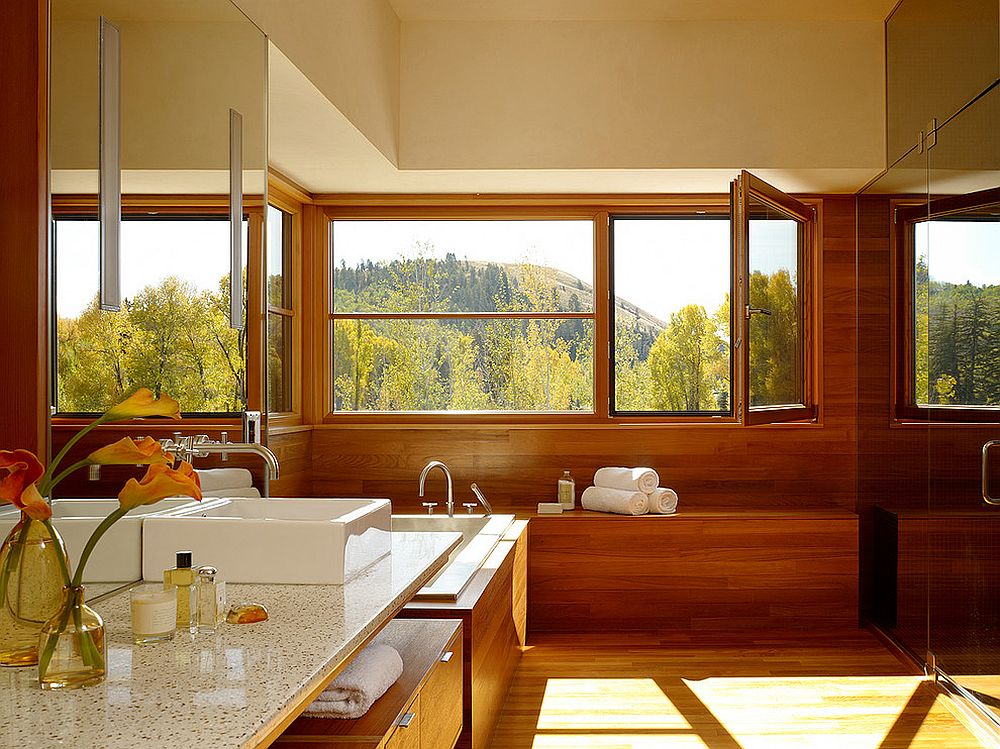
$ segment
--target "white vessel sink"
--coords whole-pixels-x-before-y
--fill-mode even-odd
[[[191,550],[195,566],[209,564],[217,568],[221,579],[236,583],[340,584],[373,562],[389,554],[391,549],[391,508],[389,499],[345,499],[281,498],[263,499],[205,499],[202,503],[147,518],[143,524],[142,576],[149,581],[162,579],[163,571],[174,566],[177,550]]]
[[[192,504],[195,500],[185,497],[162,500],[154,505],[135,508],[106,532],[92,554],[85,570],[84,583],[106,582],[117,583],[130,582],[141,578],[141,531],[142,519],[152,514],[167,512]],[[65,498],[52,501],[53,523],[64,540],[72,569],[75,572],[85,545],[92,533],[108,514],[119,507],[117,499],[87,499]],[[0,513],[0,537],[5,537],[21,516],[18,510]]]

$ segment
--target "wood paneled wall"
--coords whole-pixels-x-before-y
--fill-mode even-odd
[[[600,465],[651,465],[660,470],[664,483],[680,492],[682,507],[810,506],[855,509],[855,218],[853,197],[837,196],[823,199],[822,316],[822,413],[819,425],[781,425],[746,428],[729,425],[634,426],[630,425],[512,427],[424,426],[316,427],[312,439],[312,491],[317,496],[389,496],[398,511],[420,511],[416,480],[423,465],[433,457],[450,465],[456,481],[456,502],[472,500],[468,487],[475,480],[496,508],[527,511],[555,497],[555,484],[564,469],[572,471],[581,492]],[[428,500],[441,501],[444,493],[440,477],[433,477],[428,485]]]
[[[3,135],[0,139],[0,322],[3,327],[0,342],[0,449],[24,448],[33,450],[44,459],[47,447],[48,359],[47,291],[48,173],[47,138],[47,2],[35,0],[18,0],[0,3],[0,47],[3,51],[3,62],[0,66],[0,89],[3,99]]]

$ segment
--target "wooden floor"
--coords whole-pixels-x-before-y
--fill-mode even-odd
[[[733,638],[638,635],[536,635],[524,654],[494,737],[492,749],[784,749],[790,747],[835,747],[839,749],[893,749],[916,748],[979,749],[981,745],[946,708],[936,686],[914,673],[865,630],[831,633],[813,633],[791,640],[787,632],[772,638],[760,636],[733,643]]]

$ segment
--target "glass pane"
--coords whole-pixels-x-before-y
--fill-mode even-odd
[[[915,401],[920,405],[1000,406],[1000,381],[995,367],[1000,351],[1000,203],[941,219],[935,219],[914,226],[915,262],[914,271],[915,309]]]
[[[332,321],[333,381],[333,411],[593,411],[593,322],[589,320],[508,320],[488,319],[459,320],[339,320]]]
[[[293,410],[291,392],[292,377],[291,366],[292,317],[274,313],[268,313],[268,337],[267,341],[268,361],[268,410],[272,413],[289,412]]]
[[[749,323],[749,398],[751,407],[757,407],[802,404],[803,382],[801,327],[801,309],[798,284],[800,248],[802,228],[800,223],[768,205],[751,198],[749,224],[749,279],[748,300],[750,307],[763,311],[751,315]]]
[[[618,412],[681,412],[730,413],[730,299],[731,277],[730,222],[727,216],[645,218],[614,217],[612,225],[614,308],[614,409]]]
[[[467,221],[339,220],[332,222],[333,312],[398,312],[593,311],[593,221]]]
[[[267,209],[267,270],[268,278],[267,289],[268,297],[267,302],[269,306],[287,309],[292,309],[290,285],[292,230],[293,215],[269,205]]]
[[[59,219],[54,222],[53,237],[56,284],[55,303],[57,346],[57,406],[60,412],[101,412],[140,386],[167,393],[178,400],[184,412],[235,412],[245,409],[246,334],[228,327],[229,292],[228,219],[124,218],[122,228],[121,258],[123,303],[120,313],[101,311],[98,302],[98,221],[87,219]],[[249,228],[244,220],[244,260]]]

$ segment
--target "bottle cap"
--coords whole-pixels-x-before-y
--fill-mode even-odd
[[[188,568],[188,569],[192,567],[192,551],[178,551],[176,554],[176,567],[181,569]]]
[[[198,572],[199,578],[209,582],[213,582],[217,573],[217,569],[210,565],[207,565],[199,567]]]

